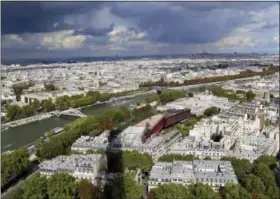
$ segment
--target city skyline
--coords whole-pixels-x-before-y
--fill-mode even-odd
[[[212,53],[231,53],[235,52],[246,53],[258,52],[265,53],[279,53],[279,4],[275,2],[266,3],[256,2],[180,2],[175,3],[165,2],[2,2],[2,60],[21,59],[40,59],[81,57],[86,56],[90,57],[111,56],[130,56],[154,54],[187,54],[207,52]]]

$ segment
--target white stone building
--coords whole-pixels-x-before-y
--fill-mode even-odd
[[[197,160],[192,161],[183,161],[163,162],[159,162],[155,163],[151,170],[148,182],[148,190],[150,190],[157,187],[158,185],[172,183],[186,185],[199,182],[200,183],[206,184],[210,186],[215,190],[217,190],[222,187],[227,183],[238,183],[238,182],[231,164],[229,161]]]

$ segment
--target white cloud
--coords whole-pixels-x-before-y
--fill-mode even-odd
[[[85,40],[86,38],[86,36],[82,35],[72,35],[73,31],[71,30],[69,31],[61,31],[50,33],[45,34],[40,40],[40,44],[43,46],[48,48],[52,50],[53,49],[71,49],[80,48]]]
[[[16,42],[20,43],[24,43],[23,39],[18,35],[14,34],[10,34],[12,35],[7,35],[7,38]]]
[[[279,43],[279,35],[277,35],[273,37],[273,41],[276,43]]]
[[[129,45],[129,42],[137,41],[143,39],[146,35],[146,33],[144,32],[137,32],[136,30],[132,29],[127,29],[127,28],[123,26],[119,26],[115,28],[107,35],[110,37],[110,41],[117,44],[128,45]]]
[[[257,41],[254,40],[250,37],[232,36],[228,36],[230,37],[226,37],[217,42],[217,46],[221,48],[234,48],[238,47],[242,48],[253,47],[257,44]]]
[[[23,38],[18,35],[14,34],[8,34],[10,35],[6,35],[2,36],[2,47],[4,48],[15,47],[19,45],[25,45],[26,43],[23,39]]]

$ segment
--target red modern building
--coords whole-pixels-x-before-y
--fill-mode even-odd
[[[165,122],[164,127],[168,127],[174,124],[187,118],[191,117],[191,110],[189,109],[183,109],[179,110],[173,109],[175,110],[167,110],[165,114]]]
[[[153,136],[157,135],[157,134],[164,126],[164,115],[160,114],[157,114],[142,121],[135,125],[136,126],[143,127],[147,127],[147,130],[143,137],[143,142],[147,141],[147,140],[152,138]]]

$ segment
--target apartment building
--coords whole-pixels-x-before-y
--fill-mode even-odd
[[[77,180],[86,179],[94,183],[99,173],[107,167],[107,163],[106,156],[98,154],[89,154],[85,155],[77,155],[63,156],[59,156],[53,159],[42,162],[39,166],[39,168],[40,174],[45,175],[48,177],[54,174],[55,173],[60,173],[65,172],[72,176]]]
[[[151,170],[150,175],[148,182],[148,190],[155,188],[159,185],[163,184],[172,183],[186,185],[194,183],[202,183],[211,186],[214,190],[218,190],[221,186],[222,187],[227,183],[238,183],[237,179],[231,164],[229,161],[204,160],[195,160],[193,161],[183,161],[163,162],[159,162],[155,163]]]

